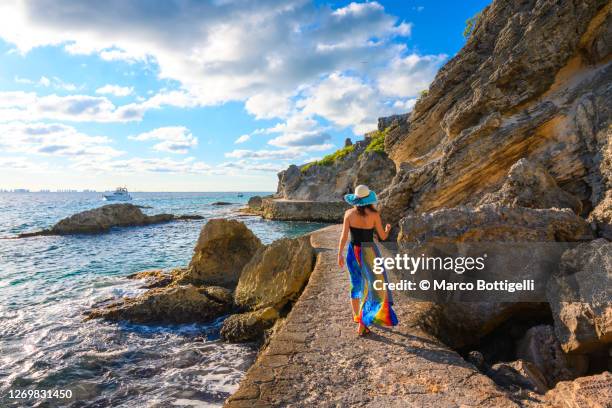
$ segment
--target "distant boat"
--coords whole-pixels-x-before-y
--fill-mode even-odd
[[[103,195],[104,200],[109,201],[128,201],[133,200],[131,196],[128,192],[127,188],[123,187],[119,187],[111,194],[107,194]]]

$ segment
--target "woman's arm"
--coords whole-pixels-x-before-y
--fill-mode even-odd
[[[391,225],[387,223],[383,231],[381,216],[380,218],[380,214],[376,213],[375,216],[375,226],[377,234],[380,240],[385,241],[388,237],[388,235],[391,229]]]
[[[340,268],[344,268],[344,248],[348,239],[349,229],[350,231],[348,218],[350,218],[347,211],[344,216],[343,226],[340,238],[338,250],[338,259],[337,261]]]

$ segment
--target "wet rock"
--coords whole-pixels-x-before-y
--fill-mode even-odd
[[[548,325],[539,325],[528,330],[517,345],[517,358],[533,363],[544,375],[548,387],[552,388],[557,382],[572,379],[585,373],[588,366],[586,357],[575,367],[571,367],[569,359],[565,356],[555,335],[553,327]]]
[[[346,202],[342,201],[328,202],[318,201],[285,200],[283,199],[263,199],[261,215],[267,219],[293,221],[309,221],[332,222],[339,222],[343,220],[344,212],[350,207]]]
[[[589,220],[595,224],[599,236],[612,242],[612,190],[608,190],[605,196],[589,215]]]
[[[128,279],[140,280],[144,280],[146,284],[142,287],[149,289],[168,286],[172,282],[173,278],[173,272],[169,273],[161,269],[157,269],[153,270],[147,270],[132,274],[127,276]]]
[[[20,237],[26,237],[40,235],[56,235],[87,234],[102,233],[107,232],[113,227],[140,226],[167,222],[180,219],[199,219],[203,217],[195,215],[187,215],[177,216],[170,214],[159,214],[150,216],[143,213],[138,206],[131,204],[110,204],[94,209],[84,211],[63,219],[54,225],[51,229],[38,232],[21,234]]]
[[[314,250],[310,242],[309,235],[291,239],[287,238],[281,239],[259,249],[252,259],[244,268],[234,294],[236,304],[246,309],[255,310],[274,306],[278,311],[289,302],[293,301],[298,297],[312,272],[314,260]]]
[[[517,361],[497,363],[486,373],[500,386],[510,388],[528,389],[544,394],[549,388],[545,377],[541,371],[537,366],[530,362],[522,360]]]
[[[220,334],[223,339],[230,342],[244,342],[257,340],[262,338],[265,331],[271,327],[279,316],[278,311],[272,307],[267,308],[245,313],[232,315],[225,319],[222,326]]]
[[[115,321],[126,321],[143,324],[160,323],[179,323],[208,322],[230,312],[233,308],[231,292],[225,288],[217,287],[195,287],[191,285],[171,286],[162,288],[152,289],[139,296],[132,298],[127,298],[89,312],[88,319],[99,318]]]
[[[259,239],[248,229],[244,223],[235,220],[221,219],[211,219],[203,227],[194,250],[194,254],[187,270],[177,276],[176,282],[181,284],[212,285],[233,288],[237,283],[243,268],[262,245]]]
[[[248,208],[252,209],[253,210],[257,210],[261,209],[262,205],[262,197],[260,196],[254,196],[248,199]]]
[[[506,180],[500,189],[496,192],[485,195],[481,200],[480,204],[491,203],[497,203],[505,206],[514,207],[522,207],[546,209],[549,208],[571,208],[575,213],[579,214],[582,209],[582,204],[579,199],[559,188],[555,180],[544,167],[536,163],[531,162],[525,159],[521,159],[513,165],[510,169]]]
[[[217,201],[215,202],[214,202],[210,205],[217,206],[222,206],[231,205],[234,203],[222,201]]]
[[[610,282],[612,278],[612,243],[604,239],[598,239],[567,251],[563,254],[559,268],[559,273],[549,280],[546,293],[553,313],[556,334],[560,341],[562,349],[569,353],[583,353],[607,347],[612,341],[612,304],[610,288]]]
[[[607,371],[600,374],[578,378],[572,381],[563,381],[557,384],[554,389],[547,392],[545,396],[546,401],[552,406],[558,408],[575,408],[579,407],[602,408],[608,408],[612,399],[612,374]]]

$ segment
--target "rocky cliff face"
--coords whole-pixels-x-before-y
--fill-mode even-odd
[[[612,133],[612,67],[610,55],[612,48],[610,3],[604,0],[570,1],[529,0],[521,2],[495,1],[482,12],[465,47],[440,70],[425,96],[419,100],[410,115],[381,121],[381,126],[389,126],[384,148],[398,168],[398,173],[382,196],[384,214],[390,221],[397,221],[407,213],[422,212],[476,202],[488,193],[493,193],[502,187],[510,168],[523,157],[547,170],[558,186],[581,202],[581,215],[587,215],[603,198],[612,185],[611,145]]]
[[[295,200],[320,201],[332,202],[341,201],[344,195],[353,191],[356,185],[365,184],[375,191],[382,191],[389,183],[395,174],[395,167],[393,163],[384,152],[368,150],[368,146],[372,140],[367,136],[366,139],[347,146],[335,154],[325,158],[317,163],[300,166],[293,165],[278,174],[279,179],[277,192],[275,198]]]

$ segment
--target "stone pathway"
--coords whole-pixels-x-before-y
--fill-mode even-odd
[[[272,338],[269,345],[246,374],[237,392],[226,401],[225,407],[309,407],[320,406],[425,407],[519,407],[489,379],[463,360],[459,355],[417,328],[414,322],[414,303],[395,304],[395,308],[400,322],[399,326],[390,329],[374,327],[370,335],[361,339],[356,336],[356,325],[352,320],[349,301],[347,272],[339,270],[336,264],[336,248],[341,226],[335,225],[312,233],[312,242],[318,252],[317,263],[307,286],[285,321]]]

